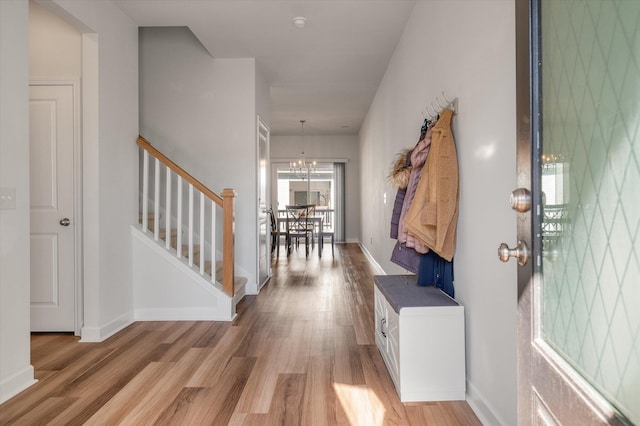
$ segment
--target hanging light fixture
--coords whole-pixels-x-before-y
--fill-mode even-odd
[[[290,162],[290,173],[298,176],[301,180],[309,179],[312,173],[315,173],[316,169],[316,161],[314,161],[307,163],[305,158],[304,147],[304,124],[307,120],[300,120],[301,126],[301,154],[299,160]]]

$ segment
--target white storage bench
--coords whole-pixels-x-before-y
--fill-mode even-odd
[[[416,275],[387,275],[374,277],[375,311],[375,329],[376,343],[402,402],[427,401],[465,400],[466,381],[465,366],[465,349],[464,308],[442,291],[434,287],[418,286]]]

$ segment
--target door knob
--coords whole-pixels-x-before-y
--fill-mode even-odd
[[[511,249],[504,243],[501,244],[498,249],[498,253],[499,259],[503,262],[507,262],[509,258],[513,257],[517,258],[519,265],[525,265],[528,261],[530,255],[530,251],[528,247],[524,241],[519,241],[517,247],[513,249]]]
[[[60,225],[65,226],[69,226],[70,224],[70,219],[68,218],[64,218],[59,221]]]

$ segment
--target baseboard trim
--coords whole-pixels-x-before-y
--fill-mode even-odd
[[[383,268],[381,266],[366,248],[365,246],[360,243],[358,243],[358,244],[370,263],[374,269],[375,273],[378,275],[387,275]]]
[[[236,317],[230,315],[225,317],[221,316],[218,309],[204,308],[145,308],[135,310],[135,317],[136,321],[229,321]]]
[[[483,425],[503,425],[507,424],[497,415],[495,411],[477,389],[477,388],[467,381],[467,389],[466,400],[469,405]]]
[[[80,342],[101,342],[114,335],[128,326],[132,324],[134,320],[131,313],[126,313],[104,325],[100,327],[83,327],[81,330],[81,337]]]
[[[1,404],[10,399],[29,387],[38,382],[38,380],[34,379],[34,369],[32,365],[27,365],[27,366],[3,380],[0,384],[0,404]]]

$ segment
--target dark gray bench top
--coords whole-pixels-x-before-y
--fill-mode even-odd
[[[375,284],[396,312],[399,313],[400,309],[407,307],[442,306],[458,306],[459,304],[439,289],[434,286],[417,286],[417,275],[377,275],[373,277]]]

